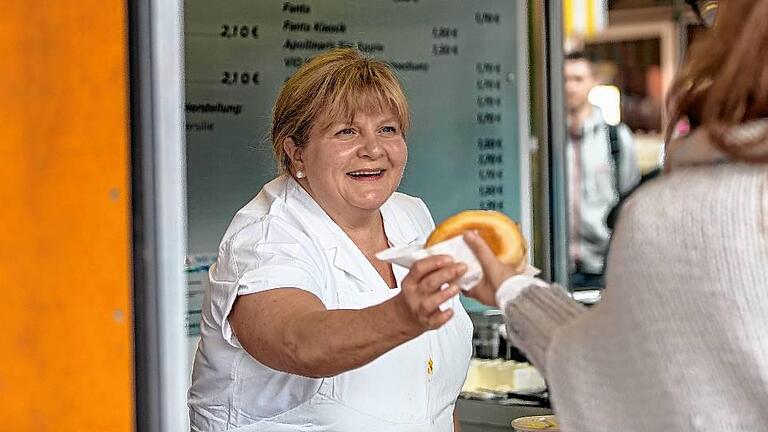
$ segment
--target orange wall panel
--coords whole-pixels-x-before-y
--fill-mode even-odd
[[[5,3],[0,19],[0,101],[0,283],[2,287],[0,349],[0,431],[133,431],[134,426],[132,324],[130,260],[130,204],[126,2],[111,0],[80,0],[59,2],[30,1]]]

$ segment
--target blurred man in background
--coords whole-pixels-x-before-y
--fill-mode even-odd
[[[570,283],[573,288],[595,288],[603,286],[604,261],[610,237],[610,230],[606,224],[606,219],[612,208],[618,203],[621,196],[631,190],[641,180],[630,129],[624,124],[608,125],[600,109],[589,102],[588,97],[590,91],[596,84],[593,63],[578,51],[567,55],[564,62],[565,91],[567,110],[568,138],[566,153],[568,184],[569,225]]]

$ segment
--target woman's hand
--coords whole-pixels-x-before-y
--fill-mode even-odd
[[[401,293],[393,299],[397,307],[399,319],[406,327],[409,334],[414,337],[426,331],[439,328],[453,317],[453,309],[441,311],[439,306],[459,293],[459,289],[455,282],[467,269],[464,263],[454,263],[449,256],[434,256],[417,261],[411,268],[409,273],[403,280]],[[450,284],[447,288],[441,289],[446,284]]]
[[[481,265],[483,272],[483,277],[478,284],[464,293],[466,296],[471,297],[486,305],[494,307],[498,307],[496,299],[496,292],[501,284],[509,278],[522,272],[527,267],[523,264],[522,269],[505,264],[500,261],[485,242],[477,233],[471,231],[464,234],[464,240],[473,251]]]

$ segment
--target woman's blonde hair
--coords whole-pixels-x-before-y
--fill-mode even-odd
[[[392,70],[382,61],[366,58],[355,48],[341,48],[327,51],[316,56],[299,68],[282,87],[273,109],[270,135],[280,174],[290,172],[291,160],[282,147],[284,140],[290,136],[299,148],[307,144],[312,127],[319,121],[325,122],[317,126],[326,127],[338,122],[351,122],[357,111],[369,112],[388,108],[396,118],[404,135],[410,127],[410,117],[408,105],[400,85]]]
[[[693,124],[706,129],[715,144],[719,149],[737,159],[752,161],[768,161],[768,154],[755,153],[756,144],[764,143],[768,139],[766,135],[757,136],[747,143],[742,140],[737,142],[729,138],[728,131],[734,126],[756,119],[768,117],[768,26],[765,22],[768,18],[768,0],[721,0],[719,5],[714,26],[705,32],[691,47],[685,64],[670,88],[669,99],[670,114],[667,129],[667,139],[671,137],[675,124],[685,117]]]

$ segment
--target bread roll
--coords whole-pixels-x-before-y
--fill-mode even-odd
[[[486,210],[466,210],[446,219],[436,227],[427,240],[426,248],[438,243],[463,234],[468,231],[475,230],[485,241],[500,261],[519,268],[525,264],[527,245],[518,224],[501,212]]]

